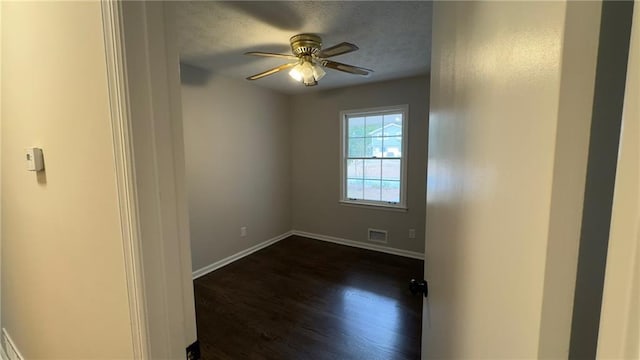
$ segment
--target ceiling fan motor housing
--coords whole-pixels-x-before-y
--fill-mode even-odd
[[[290,42],[292,50],[295,55],[310,55],[317,54],[320,50],[322,46],[322,41],[320,37],[314,34],[299,34],[290,38]]]

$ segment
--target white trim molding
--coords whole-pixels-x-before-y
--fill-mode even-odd
[[[0,348],[0,359],[3,360],[11,360],[5,350],[4,345],[1,345]]]
[[[421,260],[424,260],[424,254],[422,253],[399,249],[373,244],[324,235],[295,230],[292,230],[272,238],[246,249],[201,268],[193,271],[192,275],[195,280],[223,267],[254,253],[289,237],[294,235],[327,242],[374,251]]]
[[[120,1],[102,0],[102,7],[103,27],[110,106],[112,135],[121,229],[128,296],[134,359],[148,359],[150,345],[148,335],[148,325],[146,319],[145,293],[142,266],[142,250],[137,197],[137,189],[135,179],[135,167],[133,151],[128,82],[126,67],[126,58],[123,34],[122,5]]]
[[[25,360],[24,356],[22,355],[5,328],[2,328],[1,341],[4,343],[0,347],[0,354],[3,360]]]
[[[193,272],[193,278],[194,280],[210,273],[229,264],[265,248],[291,236],[293,233],[289,231],[246,249],[199,269]]]
[[[408,159],[408,138],[409,104],[398,105],[370,108],[346,110],[340,111],[340,188],[341,186],[339,202],[342,205],[349,205],[366,206],[372,208],[377,208],[383,210],[407,211]],[[370,115],[383,115],[396,114],[398,113],[402,114],[401,156],[392,158],[382,157],[352,157],[348,156],[348,122],[350,117],[360,117]],[[400,186],[400,198],[398,203],[389,202],[378,200],[350,199],[347,195],[347,163],[349,159],[372,160],[399,159],[401,163]],[[378,180],[382,181],[382,177]]]
[[[291,233],[298,236],[344,245],[369,250],[416,259],[424,260],[424,253],[422,253],[383,246],[375,244],[371,244],[359,241],[350,240],[342,238],[318,234],[295,230],[294,229]]]
[[[128,186],[129,193],[119,195],[125,214],[122,221],[132,221],[128,226],[124,222],[125,238],[125,257],[132,257],[126,270],[128,282],[135,281],[134,285],[128,284],[129,291],[140,296],[136,301],[130,301],[132,319],[140,318],[137,331],[133,328],[134,338],[146,352],[141,358],[173,359],[184,358],[186,347],[197,340],[189,235],[182,137],[182,123],[179,92],[179,54],[173,35],[174,21],[170,3],[123,1],[107,1],[106,8],[121,16],[113,17],[119,21],[119,27],[107,29],[106,42],[114,41],[121,56],[115,56],[118,65],[116,76],[110,76],[110,84],[116,80],[123,82],[118,90],[126,103],[120,103],[117,107],[124,117],[121,129],[115,128],[116,165],[118,169],[119,186]],[[117,151],[129,151],[121,161]],[[119,35],[109,33],[119,30]],[[137,334],[144,330],[147,334]]]

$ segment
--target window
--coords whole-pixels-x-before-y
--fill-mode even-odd
[[[341,112],[341,175],[341,202],[346,203],[402,208],[406,208],[406,146],[408,105],[370,109],[345,111]]]

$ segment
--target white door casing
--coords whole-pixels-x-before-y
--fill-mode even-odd
[[[175,41],[172,36],[174,32],[172,18],[164,8],[169,5],[159,2],[120,2],[104,0],[103,13],[111,101],[112,119],[123,237],[135,356],[141,359],[185,359],[185,348],[196,340],[195,314],[185,184],[178,53]]]
[[[122,8],[120,2],[112,1],[102,1],[103,28],[110,102],[111,126],[113,137],[115,167],[123,244],[124,261],[128,295],[133,349],[133,354],[136,359],[149,359],[149,341],[145,305],[141,235],[139,225],[137,193],[135,181],[135,169],[131,129],[131,122],[127,81],[122,23]]]

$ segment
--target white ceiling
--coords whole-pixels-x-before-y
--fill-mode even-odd
[[[321,35],[325,48],[344,41],[356,44],[361,49],[353,53],[337,56],[332,60],[375,70],[371,76],[364,77],[327,69],[327,74],[317,86],[308,88],[290,78],[285,71],[254,81],[256,85],[267,87],[289,94],[355,85],[428,73],[430,60],[431,18],[431,2],[427,1],[189,1],[176,3],[178,38],[182,62],[233,78],[242,79],[287,62],[283,59],[248,56],[242,54],[248,51],[265,51],[291,54],[289,38],[296,34],[306,32]]]

